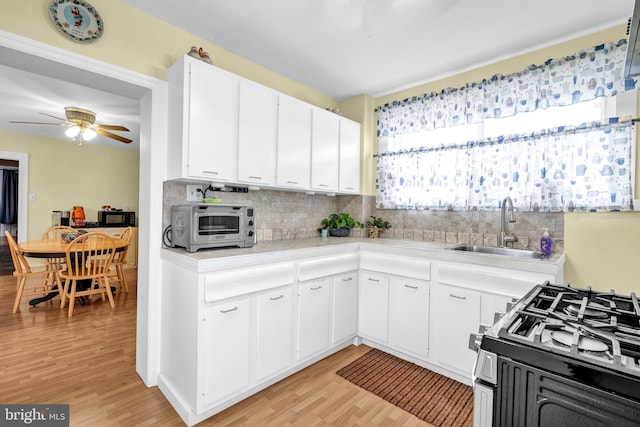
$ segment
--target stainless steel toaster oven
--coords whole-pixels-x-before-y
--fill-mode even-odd
[[[189,252],[195,252],[200,249],[227,247],[238,247],[243,248],[255,246],[256,242],[255,208],[248,206],[203,204],[193,205],[175,205],[171,207],[171,247],[184,247]]]

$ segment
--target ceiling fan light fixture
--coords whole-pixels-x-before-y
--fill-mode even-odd
[[[80,132],[80,128],[77,126],[70,126],[65,132],[65,134],[70,138],[75,138]]]
[[[82,131],[82,138],[87,141],[89,141],[95,138],[97,134],[96,133],[93,129],[89,128],[87,128]]]

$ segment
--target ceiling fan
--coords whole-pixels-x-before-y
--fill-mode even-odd
[[[115,134],[109,131],[130,131],[126,127],[118,125],[112,125],[94,124],[96,119],[96,114],[92,111],[75,107],[65,107],[65,119],[41,112],[40,114],[62,121],[63,123],[31,122],[19,121],[10,121],[10,123],[33,124],[38,124],[64,126],[68,128],[64,133],[71,138],[75,138],[79,136],[81,141],[87,141],[93,139],[97,134],[117,140],[124,143],[129,143],[133,140]]]

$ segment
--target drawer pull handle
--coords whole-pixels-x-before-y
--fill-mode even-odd
[[[274,301],[279,300],[284,298],[284,295],[282,294],[276,297],[270,297],[270,300]]]
[[[320,286],[316,287],[311,287],[310,290],[318,290],[322,288],[321,284]]]
[[[350,277],[346,277],[348,278],[343,278],[342,281],[345,282],[350,281],[354,278]]]
[[[327,184],[318,184],[319,187],[329,187],[329,185]]]
[[[450,297],[461,300],[466,300],[466,296],[459,296],[454,294],[450,294]]]
[[[380,279],[368,278],[368,281],[377,283],[380,282]]]
[[[262,177],[258,176],[250,176],[247,178],[251,179],[256,180],[262,180]]]
[[[228,310],[221,309],[220,312],[224,314],[238,310],[238,307],[237,306],[230,309],[226,309]]]
[[[293,184],[297,185],[299,183],[296,181],[286,181],[287,184]]]
[[[203,173],[208,174],[216,175],[219,173],[215,171],[210,171],[204,170]]]
[[[418,286],[414,286],[406,284],[404,286],[407,288],[417,290],[418,288]]]

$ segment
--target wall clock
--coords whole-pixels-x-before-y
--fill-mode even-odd
[[[101,17],[93,6],[82,0],[52,0],[49,6],[49,16],[56,29],[68,38],[79,43],[91,43],[101,37],[104,31],[104,24]]]

